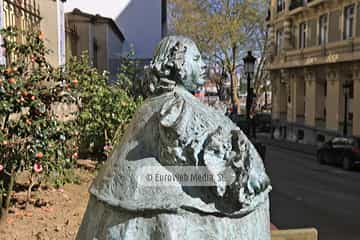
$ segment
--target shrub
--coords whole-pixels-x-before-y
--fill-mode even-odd
[[[78,58],[72,58],[67,66],[67,78],[73,79],[78,82],[78,98],[81,99],[79,106],[80,113],[78,119],[78,125],[80,132],[80,136],[83,152],[87,152],[98,157],[106,157],[112,148],[114,135],[118,127],[121,135],[137,107],[141,102],[141,98],[134,100],[127,92],[117,85],[108,85],[108,73],[99,73],[95,68],[89,67],[88,56],[85,54]]]
[[[139,60],[136,60],[133,58],[135,54],[134,50],[130,50],[126,57],[122,58],[116,82],[114,84],[121,89],[127,92],[130,96],[136,97],[147,98],[150,94],[150,85],[148,81],[151,78],[145,74],[143,61]]]

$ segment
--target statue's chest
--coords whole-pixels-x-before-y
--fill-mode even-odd
[[[186,103],[183,101],[179,103],[174,102],[168,111],[162,111],[167,114],[161,114],[160,118],[159,133],[160,131],[159,148],[161,161],[170,164],[175,164],[194,165],[198,163],[198,156],[203,148],[203,146],[210,133],[215,131],[219,127],[201,112],[191,106],[191,103]]]

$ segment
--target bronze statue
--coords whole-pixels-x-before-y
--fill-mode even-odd
[[[161,41],[148,68],[151,78],[153,97],[147,99],[137,112],[121,141],[98,175],[90,189],[91,196],[88,207],[78,234],[77,239],[161,239],[251,239],[270,240],[270,230],[268,200],[268,194],[271,189],[269,178],[266,174],[261,158],[252,144],[237,126],[223,114],[203,104],[190,93],[203,85],[206,71],[199,51],[192,40],[181,36],[169,36]],[[180,180],[174,185],[169,186],[159,185],[147,185],[139,182],[139,169],[155,168],[161,173],[176,176],[177,167],[189,167],[197,171],[203,171],[214,179],[212,186],[200,186],[184,185]],[[229,178],[221,179],[216,177],[227,174]]]

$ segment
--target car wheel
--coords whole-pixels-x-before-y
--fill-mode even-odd
[[[351,170],[352,168],[352,164],[353,166],[351,159],[349,157],[345,156],[344,156],[342,164],[343,165],[343,169],[346,170]]]
[[[324,156],[325,154],[321,152],[317,154],[317,159],[320,164],[325,164],[326,162]]]

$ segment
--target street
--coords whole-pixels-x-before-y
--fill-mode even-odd
[[[272,182],[273,190],[271,193],[271,221],[280,229],[289,229],[315,227],[318,231],[320,240],[360,240],[360,171],[356,170],[349,172],[343,170],[339,167],[318,164],[314,156],[298,152],[290,151],[276,146],[267,146],[267,157],[265,163],[266,168]]]

